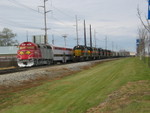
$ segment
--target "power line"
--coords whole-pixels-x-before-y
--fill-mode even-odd
[[[10,2],[18,6],[20,6],[33,11],[39,13],[44,14],[40,12],[39,11],[32,8],[23,4],[22,4],[19,2],[15,0],[7,0]]]
[[[7,0],[11,2],[11,3],[15,3],[13,4],[18,5],[31,10],[35,12],[37,12],[43,14],[45,13],[39,12],[39,11],[25,5],[20,3],[21,2],[19,2],[15,0]],[[68,25],[63,22],[54,17],[52,17],[52,18],[65,25]],[[62,12],[64,15],[64,13],[57,8],[53,7],[56,9],[60,12]],[[66,13],[65,15],[67,15]]]
[[[1,17],[0,16],[0,20],[3,22],[0,24],[4,24],[15,27],[27,28],[32,29],[42,29],[39,27],[35,27],[21,24],[17,22],[12,21],[7,19],[5,19]]]
[[[68,16],[72,18],[74,18],[61,10],[57,8],[53,5],[52,0],[49,0],[52,2],[50,4],[48,3],[51,7],[55,9],[62,14],[68,17]],[[53,13],[55,12],[52,10],[52,19],[53,19],[64,25],[66,25],[70,27],[74,28],[73,25],[69,25],[55,17],[54,17]]]
[[[11,26],[24,28],[35,29],[42,29],[38,27],[29,26],[21,24],[17,22],[12,21],[5,19],[1,19],[3,22],[3,24],[6,24]],[[37,11],[39,10],[36,10],[19,2],[15,0],[7,0],[12,3],[16,6],[19,6],[32,11],[37,12],[41,14],[45,14]],[[69,28],[69,26],[74,29],[74,26],[72,25],[67,24],[64,22],[63,22],[55,17],[53,16],[51,19],[55,20],[60,23],[66,26],[66,24]],[[58,11],[67,16],[71,17],[71,16],[65,13],[57,8],[53,6],[53,8],[54,8]],[[58,30],[57,31],[58,33]]]
[[[22,24],[21,24],[18,22],[12,21],[5,18],[1,18],[3,17],[1,15],[0,20],[3,22],[0,24],[3,24],[11,26],[24,28],[35,29],[41,29],[40,27],[36,27],[29,25],[24,24],[26,25]],[[41,14],[44,14],[40,12],[38,12],[38,11],[23,4],[22,4],[19,2],[15,0],[7,0],[12,3],[16,6],[18,6],[22,7],[26,9],[28,9],[32,11],[37,12]],[[10,5],[7,6],[8,8],[9,6]],[[10,6],[10,7],[11,7],[12,6]],[[25,22],[25,19],[24,20]]]
[[[68,17],[71,17],[73,20],[73,16],[70,15],[57,8],[53,6],[53,8],[57,10],[59,12],[63,14]]]
[[[33,11],[36,12],[40,13],[41,14],[45,14],[41,12],[39,12],[39,11],[34,9],[19,2],[15,0],[7,0],[10,2],[18,6],[20,6]],[[70,17],[73,18],[73,17],[69,15],[66,13],[65,13],[52,5],[52,0],[51,2],[51,6],[57,10],[58,11],[65,15]],[[53,19],[64,25],[71,26],[73,29],[73,26],[66,24],[53,16],[52,19]]]
[[[72,18],[73,19],[75,18],[73,16],[68,14],[57,8],[53,5],[52,0],[50,0],[51,2],[50,6],[55,9],[59,12],[63,14]]]
[[[60,20],[56,18],[54,16],[51,18],[62,24],[66,26],[66,25],[70,27],[74,28],[72,24],[72,26],[67,24],[66,24]]]
[[[15,4],[16,5],[18,5],[31,10],[39,13],[44,14],[44,13],[38,11],[27,6],[18,2],[19,1],[13,0],[14,1],[11,0],[7,0]],[[71,26],[67,24],[66,24],[60,20],[56,18],[53,16],[52,19],[53,19],[64,25],[66,25],[72,27],[74,26]],[[63,12],[59,10],[60,9],[53,7],[56,9],[63,13]],[[66,15],[67,15],[67,14],[66,13]]]
[[[41,7],[44,9],[44,25],[45,29],[44,27],[45,35],[44,34],[45,41],[44,39],[45,42],[43,43],[47,44],[48,43],[47,30],[48,30],[47,25],[47,13],[51,11],[47,11],[46,8],[46,2],[49,0],[45,0],[42,2],[44,2],[43,6],[38,6]]]

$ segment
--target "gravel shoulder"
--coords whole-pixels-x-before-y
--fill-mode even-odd
[[[77,72],[90,67],[97,63],[109,61],[109,59],[105,59],[107,60],[100,60],[85,62],[74,63],[62,65],[57,65],[44,68],[40,68],[27,71],[12,73],[10,74],[0,75],[0,86],[18,86],[25,82],[41,79],[48,79],[46,78],[51,79],[62,77],[76,72]]]

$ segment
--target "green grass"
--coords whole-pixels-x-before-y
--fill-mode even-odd
[[[91,67],[90,69],[82,71],[78,73],[63,78],[59,80],[51,81],[47,82],[47,81],[43,84],[39,86],[21,90],[16,92],[11,92],[3,94],[0,95],[1,97],[0,108],[0,112],[3,113],[84,113],[90,108],[97,105],[102,102],[106,99],[108,95],[117,90],[122,86],[128,83],[128,82],[132,82],[142,80],[150,80],[150,69],[141,61],[136,58],[127,58],[119,60],[113,61],[112,61],[96,65],[95,67]],[[136,103],[136,102],[126,107],[125,110],[132,111],[132,110],[140,107],[144,105],[144,103]],[[147,100],[150,98],[148,97],[144,97],[142,98]],[[147,107],[150,107],[150,105],[147,105]]]
[[[144,63],[150,67],[150,57],[143,57],[145,56],[141,57],[141,59]],[[140,57],[139,58],[140,60]]]

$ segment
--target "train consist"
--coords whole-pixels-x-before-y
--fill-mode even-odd
[[[73,62],[82,61],[95,60],[99,59],[116,57],[127,56],[128,56],[128,54],[124,52],[113,52],[109,50],[101,49],[102,48],[87,47],[82,45],[78,45],[73,48],[69,48],[59,47],[53,45],[47,44],[38,44],[31,42],[24,42],[19,45],[19,49],[17,53],[17,63],[19,67],[28,67],[40,65],[48,65],[52,64],[56,62],[60,62],[65,63],[69,61],[75,61]]]
[[[100,48],[88,47],[81,45],[77,45],[79,46],[75,46],[73,49],[74,55],[73,53],[74,59],[72,60],[76,61],[80,61],[93,60],[105,58],[109,58],[112,57],[112,52],[109,50],[105,50]]]
[[[30,42],[24,42],[19,45],[19,49],[17,53],[17,63],[19,67],[29,67],[34,66],[48,64],[46,65],[53,64],[55,62],[62,62],[64,63],[68,61],[72,60],[72,58],[73,52],[71,48],[67,48],[59,47],[51,45],[45,44],[38,44]]]

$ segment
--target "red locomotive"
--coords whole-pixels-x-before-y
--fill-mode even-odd
[[[52,64],[54,62],[66,62],[70,60],[72,60],[73,56],[73,53],[71,48],[67,48],[52,46],[54,45],[44,44],[37,44],[30,42],[24,42],[19,45],[19,49],[17,53],[17,62],[19,67],[29,67],[39,65],[48,64]]]

